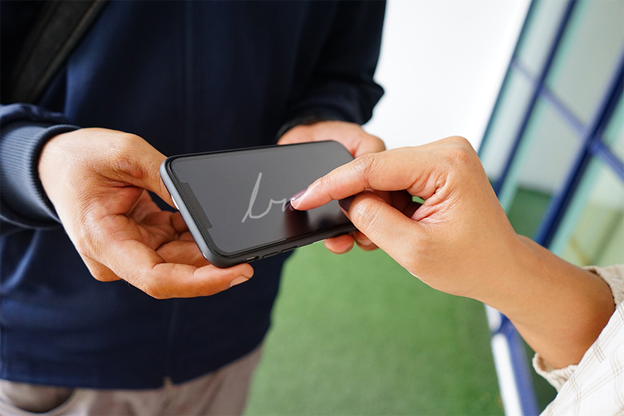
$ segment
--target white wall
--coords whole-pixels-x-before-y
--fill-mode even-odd
[[[461,135],[468,138],[476,148],[480,142],[514,47],[529,4],[529,0],[388,0],[381,55],[376,78],[386,91],[371,120],[365,127],[367,131],[384,139],[388,148],[419,145],[452,135]]]

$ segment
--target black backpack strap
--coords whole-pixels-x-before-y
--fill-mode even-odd
[[[11,102],[35,103],[81,39],[106,3],[106,0],[78,1],[66,1],[56,0],[47,3],[43,8],[37,20],[27,38],[17,61],[11,86]]]

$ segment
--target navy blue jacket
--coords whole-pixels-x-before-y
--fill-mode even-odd
[[[167,376],[180,383],[221,367],[256,348],[267,333],[284,257],[275,257],[254,263],[256,274],[248,283],[207,298],[156,300],[124,282],[101,283],[93,279],[61,227],[37,177],[37,160],[43,143],[55,135],[78,127],[102,127],[138,134],[166,155],[273,144],[280,127],[309,116],[366,123],[383,90],[372,80],[379,52],[385,2],[274,1],[139,2],[113,1],[108,4],[36,106],[11,103],[0,97],[0,325],[0,378],[39,384],[99,388],[157,388]],[[15,60],[40,6],[37,2],[1,2],[2,91],[7,91]]]

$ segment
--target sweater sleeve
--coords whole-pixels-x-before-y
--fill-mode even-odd
[[[346,1],[340,3],[330,33],[311,79],[307,88],[292,101],[287,116],[287,121],[280,130],[278,136],[296,125],[318,120],[340,120],[363,124],[371,118],[373,109],[383,94],[383,90],[373,79],[379,55],[385,6],[384,1]]]
[[[618,314],[624,306],[624,265],[615,265],[609,267],[601,268],[593,266],[586,267],[586,269],[594,273],[603,279],[609,286],[613,294],[614,301],[616,308],[614,315]],[[543,377],[559,391],[566,382],[573,376],[579,365],[572,365],[559,369],[552,368],[539,354],[535,354],[533,361],[533,365],[537,373]]]
[[[0,233],[4,234],[16,228],[51,228],[59,225],[57,216],[51,203],[45,194],[38,175],[38,161],[42,148],[47,141],[58,134],[79,129],[69,123],[61,114],[50,112],[35,106],[23,104],[8,104],[0,107]]]

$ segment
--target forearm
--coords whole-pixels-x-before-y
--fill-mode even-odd
[[[480,300],[500,310],[511,320],[528,344],[547,362],[554,368],[562,368],[579,362],[587,350],[594,342],[614,312],[615,306],[610,288],[604,281],[594,274],[566,262],[527,238],[520,237],[519,245],[513,261],[514,266],[505,282],[506,288],[495,295],[490,295]]]

